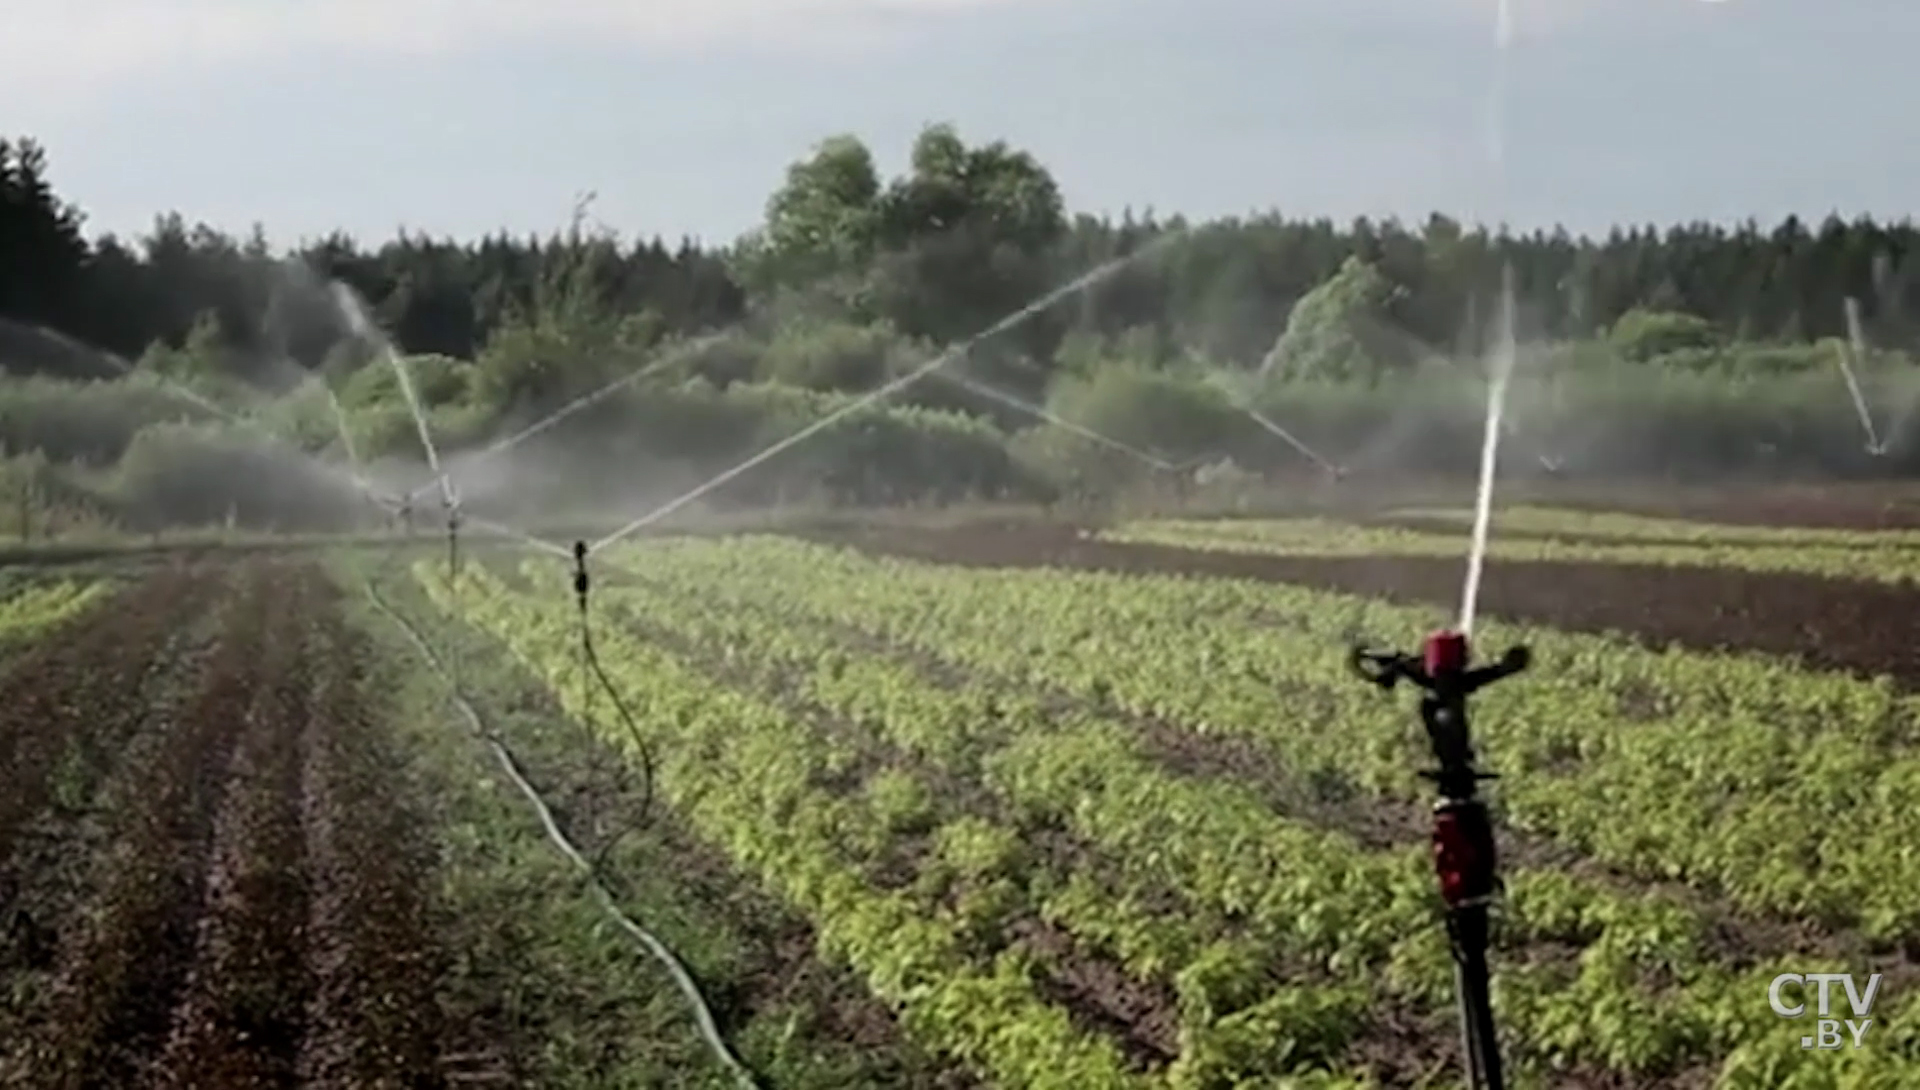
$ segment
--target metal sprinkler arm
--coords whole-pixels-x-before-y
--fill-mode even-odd
[[[1467,670],[1463,677],[1463,695],[1470,695],[1489,684],[1524,671],[1531,665],[1531,651],[1526,645],[1516,645],[1505,652],[1499,661]]]
[[[1458,699],[1471,695],[1487,685],[1523,671],[1531,665],[1531,650],[1523,645],[1512,647],[1496,662],[1477,667],[1433,670],[1421,657],[1394,651],[1375,651],[1356,644],[1349,652],[1349,667],[1364,680],[1389,692],[1402,680],[1410,682],[1431,696],[1440,699]]]

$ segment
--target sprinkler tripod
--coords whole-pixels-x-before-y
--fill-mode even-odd
[[[1467,711],[1467,698],[1485,686],[1527,669],[1532,655],[1524,645],[1512,648],[1496,663],[1471,668],[1469,643],[1466,634],[1444,629],[1427,637],[1422,658],[1397,652],[1379,652],[1356,646],[1349,657],[1353,669],[1365,680],[1389,692],[1403,679],[1422,689],[1419,711],[1438,767],[1420,774],[1435,783],[1441,800],[1434,807],[1432,848],[1454,961],[1470,1085],[1487,1090],[1503,1090],[1503,1074],[1491,1007],[1488,960],[1489,909],[1501,886],[1497,868],[1497,849],[1486,807],[1478,795],[1478,782],[1498,777],[1476,767]]]

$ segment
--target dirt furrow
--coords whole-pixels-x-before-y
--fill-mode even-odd
[[[429,893],[421,879],[432,872],[433,861],[422,830],[391,774],[388,744],[365,700],[368,648],[362,635],[348,630],[340,613],[337,589],[311,568],[305,576],[323,605],[316,610],[318,679],[300,776],[301,822],[313,871],[308,934],[314,990],[306,1015],[309,1031],[297,1059],[300,1085],[318,1088],[428,1088],[446,1085],[439,1058],[444,1033],[435,992],[442,954],[432,935]]]
[[[265,600],[257,578],[230,605],[227,623],[200,690],[171,728],[148,739],[149,752],[135,755],[109,803],[115,831],[109,848],[97,860],[100,879],[82,923],[71,931],[61,951],[59,974],[52,987],[51,1014],[31,1048],[29,1085],[53,1088],[123,1087],[136,1083],[143,1067],[165,1040],[172,1009],[192,959],[204,876],[231,755],[259,676],[253,652],[265,630]]]
[[[301,749],[300,726],[307,710],[299,623],[306,601],[281,599],[264,646],[257,649],[266,683],[255,691],[234,758],[230,782],[216,826],[195,958],[156,1081],[160,1087],[248,1088],[288,1085],[302,1028],[305,986],[302,950],[307,881],[297,814]]]
[[[167,635],[211,599],[209,577],[176,569],[150,579],[96,607],[62,632],[60,638],[40,641],[8,665],[0,682],[9,699],[0,703],[0,863],[8,859],[25,826],[54,799],[60,785],[54,779],[64,758],[82,759],[109,748],[137,723],[149,697],[150,666],[165,650]],[[10,899],[0,887],[0,903]]]
[[[1040,989],[1042,996],[1068,1009],[1082,1012],[1082,1017],[1117,1039],[1138,1067],[1151,1068],[1172,1062],[1180,1053],[1178,1010],[1164,988],[1132,978],[1119,965],[1091,950],[1069,932],[1031,916],[1023,916],[1010,922],[1009,933],[1020,945],[1042,958],[1047,972]]]
[[[46,944],[49,920],[39,919],[29,889],[57,860],[60,843],[90,808],[93,785],[119,757],[132,734],[164,710],[171,693],[165,683],[185,658],[196,620],[212,605],[213,585],[206,577],[193,582],[175,576],[131,590],[103,608],[113,610],[114,618],[89,618],[62,640],[37,644],[0,682],[10,696],[0,711],[0,859],[0,974],[40,960],[33,952]]]

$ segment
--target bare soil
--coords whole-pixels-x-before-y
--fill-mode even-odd
[[[1906,689],[1920,690],[1920,642],[1911,638],[1911,617],[1920,616],[1920,588],[1792,573],[1759,573],[1724,569],[1572,562],[1500,562],[1488,565],[1481,591],[1481,610],[1490,615],[1572,631],[1622,633],[1652,646],[1677,645],[1694,649],[1759,651],[1797,658],[1809,666],[1891,677]],[[1068,525],[980,524],[955,529],[853,528],[809,532],[809,538],[882,553],[957,565],[988,567],[1046,566],[1104,571],[1221,576],[1320,587],[1407,603],[1453,606],[1460,595],[1462,572],[1458,559],[1383,557],[1280,557],[1095,540]]]
[[[183,699],[120,712],[122,753],[107,756],[91,815],[72,829],[74,845],[93,848],[84,858],[41,862],[80,870],[76,909],[47,940],[45,986],[9,1003],[20,1037],[6,1042],[5,1084],[38,1087],[432,1087],[442,1085],[434,989],[436,950],[425,917],[417,837],[368,743],[378,727],[362,705],[362,660],[342,626],[332,585],[310,564],[254,562],[233,573],[186,568],[153,576],[110,611],[111,635],[79,634],[47,643],[44,658],[91,683],[88,693],[69,692],[59,668],[39,675],[15,707],[88,711],[142,691],[135,669],[192,612],[217,598],[217,628],[207,652],[168,679]],[[43,731],[97,730],[55,717]]]

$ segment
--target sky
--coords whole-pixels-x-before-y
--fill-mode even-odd
[[[1463,219],[1601,232],[1613,224],[1861,214],[1904,218],[1920,200],[1920,118],[1903,72],[1920,33],[1920,5],[1908,0],[354,0],[0,0],[0,131],[46,144],[56,188],[86,211],[91,232],[143,233],[163,210],[242,234],[257,222],[280,245],[342,229],[367,242],[404,229],[469,238],[497,229],[548,232],[564,227],[581,195],[593,192],[592,218],[624,235],[727,241],[755,225],[786,166],[828,135],[855,133],[896,173],[921,125],[949,120],[970,143],[1002,138],[1035,154],[1058,178],[1070,208],[1095,213],[1147,208],[1205,218],[1277,209],[1294,216],[1423,218],[1435,209]]]

